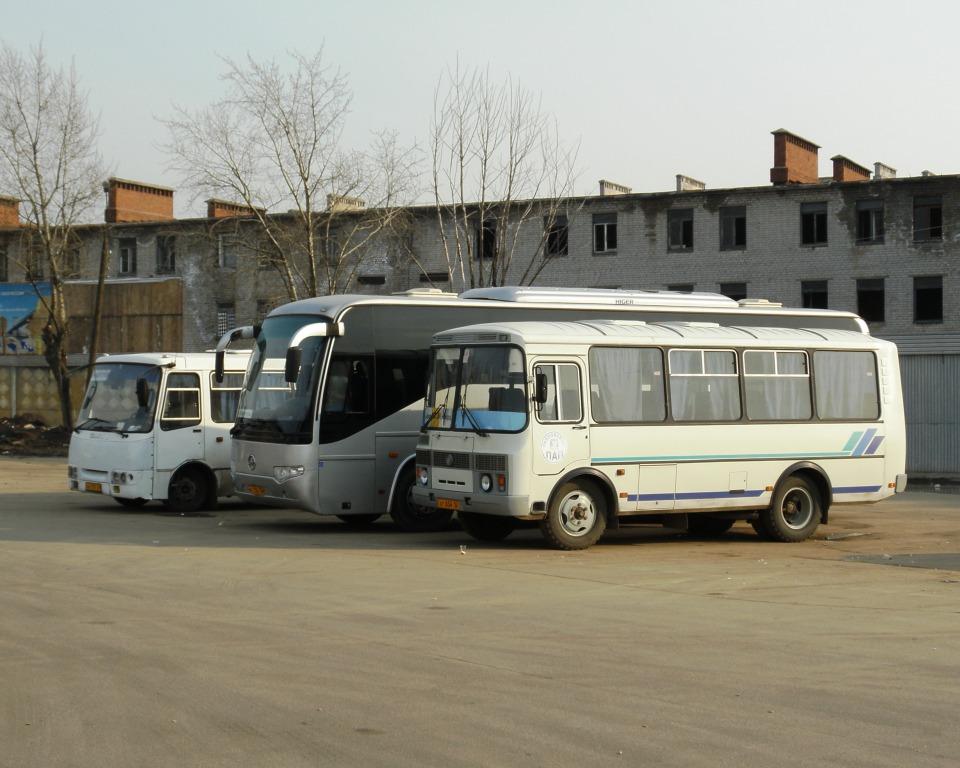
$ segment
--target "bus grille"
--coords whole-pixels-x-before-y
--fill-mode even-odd
[[[506,456],[502,455],[476,454],[474,456],[475,470],[480,471],[502,473],[506,471]]]
[[[416,456],[415,460],[418,465],[424,465],[431,466],[431,450],[419,449],[416,452]]]
[[[466,453],[439,451],[433,451],[433,465],[440,467],[447,467],[455,469],[470,469],[470,455]]]

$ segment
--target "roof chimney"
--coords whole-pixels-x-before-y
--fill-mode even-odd
[[[365,209],[365,203],[361,198],[342,195],[331,194],[327,194],[327,211],[334,212],[345,212]]]
[[[173,209],[173,189],[144,183],[111,177],[103,185],[108,197],[105,213],[105,222],[110,223],[169,221],[174,220]]]
[[[896,169],[884,164],[880,162],[874,162],[874,179],[887,179],[896,178],[897,173]]]
[[[607,180],[601,179],[599,182],[599,192],[600,196],[612,196],[632,193],[632,188]]]
[[[830,159],[833,161],[833,181],[837,182],[860,181],[865,181],[870,179],[870,171],[865,167],[858,164],[842,155],[836,155]]]
[[[774,139],[774,165],[770,171],[771,182],[776,185],[789,184],[806,184],[818,182],[818,154],[819,146],[784,129],[779,129],[772,132]]]
[[[693,191],[702,191],[706,189],[706,183],[691,177],[680,174],[676,174],[676,192]]]
[[[6,196],[0,196],[0,228],[15,228],[20,226],[19,209],[20,199]]]
[[[217,219],[233,217],[249,217],[254,216],[257,212],[264,213],[265,209],[251,207],[243,204],[212,198],[205,201],[207,205],[207,218],[213,219]]]
[[[938,175],[934,172],[929,170],[922,170],[921,172],[921,176],[926,177],[930,177]]]

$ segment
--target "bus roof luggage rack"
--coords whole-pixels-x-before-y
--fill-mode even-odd
[[[736,302],[742,307],[755,307],[778,308],[783,306],[782,302],[771,301],[767,299],[751,298],[745,298]]]
[[[656,290],[583,289],[579,288],[504,286],[470,289],[460,294],[460,298],[523,303],[560,303],[579,302],[597,304],[702,307],[736,307],[739,303],[721,294],[700,292],[696,293]]]
[[[408,296],[418,298],[456,298],[457,294],[452,292],[444,291],[438,288],[422,287],[418,287],[399,292],[395,292],[391,295],[404,296]]]

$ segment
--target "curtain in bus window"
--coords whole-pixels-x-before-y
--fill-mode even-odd
[[[879,405],[875,355],[870,352],[819,351],[814,353],[814,369],[817,409],[821,419],[873,420],[879,417]]]
[[[678,421],[737,421],[740,417],[740,402],[735,353],[731,351],[689,350],[670,350],[670,387],[673,418]]]
[[[744,353],[744,375],[747,415],[751,420],[808,420],[812,411],[806,356],[803,352],[782,352],[749,350]]]
[[[590,350],[589,354],[591,389],[590,396],[593,419],[598,422],[661,421],[665,419],[665,402],[663,386],[663,367],[662,354],[659,349],[643,348],[606,348],[598,347]]]
[[[545,375],[547,395],[546,401],[541,404],[538,411],[538,416],[541,422],[550,422],[557,421],[559,417],[558,410],[557,390],[556,381],[556,367],[552,365],[537,366],[537,373]]]

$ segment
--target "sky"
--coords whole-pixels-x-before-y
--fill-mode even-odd
[[[228,3],[52,0],[31,5],[4,0],[0,41],[23,50],[41,41],[53,64],[74,65],[101,121],[103,157],[112,175],[178,188],[179,181],[162,149],[168,135],[160,122],[173,105],[201,108],[222,94],[223,58],[283,59],[290,50],[312,53],[322,46],[325,59],[346,73],[354,96],[344,141],[364,147],[375,129],[395,129],[406,142],[426,148],[435,86],[444,69],[458,62],[513,78],[542,97],[543,108],[556,118],[563,140],[579,146],[577,192],[595,194],[599,178],[613,180],[641,192],[671,191],[680,172],[715,188],[767,185],[773,158],[772,131],[783,127],[820,145],[820,175],[831,175],[830,157],[840,153],[871,169],[877,160],[897,168],[899,176],[960,172],[960,100],[957,96],[956,30],[960,27],[960,3],[918,0],[908,3],[885,0],[675,2],[486,0],[471,4],[422,0],[347,2],[287,0],[232,0]],[[200,213],[201,205],[184,193],[175,198],[177,215]]]

